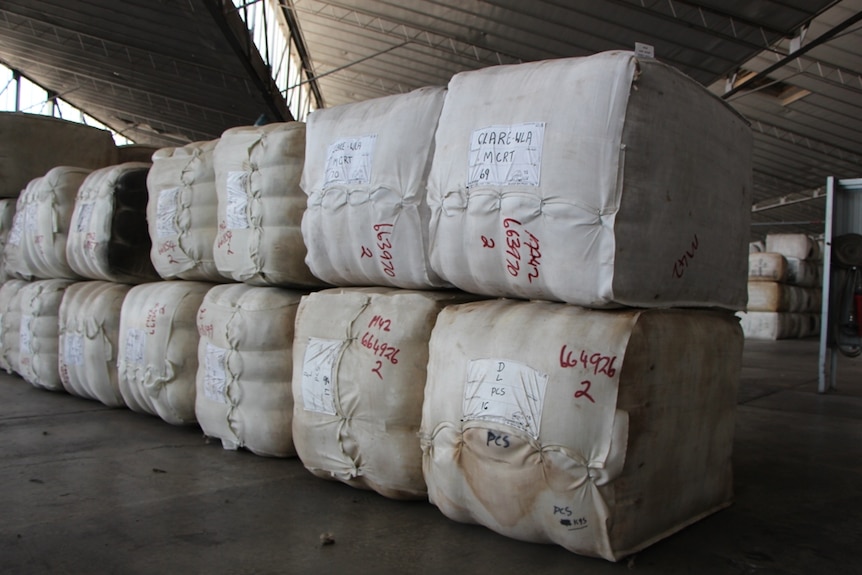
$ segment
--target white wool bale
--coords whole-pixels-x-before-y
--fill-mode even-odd
[[[146,183],[150,163],[130,162],[96,170],[89,175],[80,186],[77,196],[66,248],[68,262],[74,271],[84,278],[122,283],[139,283],[155,280],[159,278],[150,259],[151,244],[147,226],[146,211],[148,197]]]
[[[65,289],[76,282],[66,279],[49,279],[31,282],[21,288],[21,310],[19,332],[19,374],[34,387],[55,391],[64,391],[60,376],[58,356],[59,328],[59,310]]]
[[[217,232],[218,197],[215,182],[214,151],[218,140],[192,143],[182,147],[160,149],[152,155],[153,164],[146,179],[149,195],[147,216],[152,244],[151,259],[162,279],[181,279],[219,282],[231,279],[219,273],[213,257],[213,247]]]
[[[0,112],[0,197],[16,197],[29,181],[44,174],[55,166],[68,165],[91,169],[100,168],[117,162],[117,149],[110,131],[43,115],[14,112]]]
[[[56,278],[79,279],[80,277],[70,266],[67,260],[66,250],[67,240],[76,199],[79,188],[91,171],[83,168],[60,166],[52,169],[36,180],[34,185],[26,188],[18,197],[17,210],[22,214],[20,239],[24,266],[21,270],[38,279],[52,279]]]
[[[196,315],[207,291],[214,286],[210,283],[187,281],[162,281],[135,286],[128,293],[121,308],[119,345],[117,362],[120,392],[127,406],[134,411],[158,416],[168,423],[179,425],[195,423],[195,378],[198,366],[197,353],[199,338],[196,322]]]
[[[72,284],[66,289],[59,311],[59,371],[62,385],[70,394],[100,402],[111,407],[120,407],[125,405],[119,386],[117,363],[121,309],[123,301],[132,286],[99,280]]]
[[[299,187],[305,152],[305,124],[297,122],[231,128],[224,132],[215,149],[216,188],[218,195],[218,233],[214,246],[214,259],[221,274],[254,285],[313,286],[322,283],[312,276],[305,263],[306,249],[302,239],[301,222],[307,199]]]
[[[15,279],[9,279],[0,286],[0,367],[8,373],[19,372],[21,298],[21,289],[29,283],[23,280]]]
[[[387,497],[402,499],[426,497],[426,487],[422,475],[422,456],[418,437],[428,358],[428,342],[437,316],[446,305],[463,302],[466,295],[455,292],[421,292],[379,287],[323,290],[304,297],[297,315],[293,373],[294,413],[294,440],[298,454],[305,467],[318,477],[338,480],[355,487],[373,490]]]
[[[428,241],[429,210],[426,197],[427,178],[432,156],[435,131],[445,95],[445,87],[429,87],[410,92],[315,111],[308,119],[305,165],[301,185],[308,197],[308,207],[303,218],[302,231],[308,253],[306,261],[315,276],[335,286],[378,285],[418,289],[447,285],[430,267]]]
[[[815,312],[821,308],[821,290],[817,288],[811,288],[768,281],[751,281],[748,285],[748,304],[747,311],[799,312]]]
[[[296,455],[292,437],[293,399],[291,384],[294,319],[302,293],[275,287],[258,287],[245,284],[234,284],[212,287],[202,302],[197,318],[199,338],[195,409],[198,422],[207,436],[219,438],[226,449],[245,448],[259,455],[285,457]]]
[[[782,339],[809,337],[819,333],[819,314],[811,313],[773,312],[749,311],[751,312],[737,312],[745,339],[752,339],[775,340]]]
[[[743,341],[737,318],[730,313],[701,310],[648,310],[596,311],[562,304],[497,300],[449,307],[440,314],[432,334],[421,429],[424,473],[430,500],[447,516],[457,521],[478,523],[515,539],[561,545],[572,552],[615,560],[635,552],[730,503],[732,492],[731,455],[737,390]]]
[[[749,223],[751,204],[751,132],[744,119],[725,103],[679,72],[653,59],[638,59],[630,52],[609,52],[590,56],[494,67],[457,74],[451,79],[436,134],[435,153],[428,181],[428,201],[431,208],[431,264],[441,277],[463,290],[487,295],[556,300],[593,307],[632,306],[642,307],[709,306],[739,309],[745,306]]]
[[[763,241],[757,240],[759,241],[754,241],[749,243],[749,253],[763,252],[767,250],[765,250],[765,245]]]
[[[767,234],[765,242],[766,247],[766,251],[780,253],[786,257],[790,257],[805,260],[816,260],[820,258],[820,251],[819,244],[808,235],[801,233],[775,233],[773,234]]]
[[[755,252],[749,254],[749,270],[748,275],[749,281],[765,281],[782,282],[786,281],[789,271],[788,261],[783,255],[773,252]]]
[[[7,241],[13,222],[16,209],[16,200],[12,199],[2,199],[0,202],[0,285],[12,277],[7,271],[6,259],[4,254]]]

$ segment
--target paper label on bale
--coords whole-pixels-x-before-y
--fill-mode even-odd
[[[338,139],[327,147],[327,155],[325,168],[324,187],[336,184],[352,184],[365,185],[371,181],[371,177],[375,146],[377,134],[351,138]]]
[[[145,330],[136,328],[128,328],[127,337],[125,344],[125,357],[126,361],[133,364],[142,365],[144,364],[146,342],[147,338],[147,334]]]
[[[157,207],[157,220],[156,225],[158,238],[165,238],[174,237],[180,233],[176,224],[176,220],[178,209],[178,203],[179,187],[164,189],[159,193]]]
[[[13,223],[6,243],[13,246],[19,246],[21,242],[23,227],[23,219],[25,216],[25,212],[16,212],[13,218]]]
[[[30,355],[32,354],[31,344],[32,340],[32,336],[31,325],[33,317],[30,315],[22,315],[20,319],[20,327],[19,331],[20,343],[20,353]]]
[[[539,436],[545,393],[549,376],[519,362],[501,359],[479,359],[470,362],[468,378],[464,388],[463,421],[476,420],[502,423],[526,432],[536,440]]]
[[[212,401],[224,404],[228,404],[227,395],[227,380],[225,363],[227,350],[219,347],[207,342],[206,346],[204,380],[204,393],[207,398]]]
[[[495,125],[476,130],[471,135],[466,188],[485,185],[496,186],[522,185],[539,186],[540,180],[545,122],[537,122],[509,125]]]
[[[64,338],[63,363],[69,366],[79,366],[84,364],[84,338],[82,334],[78,333],[67,333]]]
[[[336,415],[333,380],[335,376],[335,367],[344,343],[343,340],[322,339],[313,337],[309,339],[303,361],[302,378],[302,390],[303,402],[305,410],[332,415]]]
[[[77,232],[85,232],[89,230],[90,222],[94,208],[94,203],[92,202],[81,203],[79,207],[78,217],[76,223],[76,228]]]
[[[226,222],[228,229],[245,229],[249,228],[248,210],[248,194],[247,192],[250,175],[248,172],[236,171],[230,171],[227,176],[227,189]]]

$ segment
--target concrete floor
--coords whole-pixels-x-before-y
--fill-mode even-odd
[[[783,574],[862,573],[862,358],[839,361],[838,392],[816,395],[817,340],[746,343],[735,449],[736,504],[617,564],[581,557],[557,547],[524,543],[504,538],[484,528],[451,522],[429,503],[390,501],[378,495],[312,477],[297,460],[265,459],[246,452],[226,452],[217,441],[207,444],[198,428],[175,428],[160,420],[62,394],[36,390],[15,376],[0,375],[0,574],[71,573],[166,574],[387,573],[599,574],[604,573]],[[329,531],[336,542],[322,547],[319,535]]]

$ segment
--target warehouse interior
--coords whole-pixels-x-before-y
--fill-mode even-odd
[[[0,375],[0,480],[5,520],[0,527],[0,570],[4,573],[148,573],[158,571],[201,573],[419,572],[541,573],[857,573],[862,552],[862,359],[833,354],[834,388],[823,394],[819,336],[789,340],[745,342],[733,444],[734,504],[617,563],[579,556],[559,547],[515,541],[483,527],[450,521],[428,502],[402,502],[311,476],[299,460],[260,457],[244,451],[227,451],[193,426],[169,426],[155,418],[32,387],[13,375]],[[160,148],[213,139],[234,126],[305,119],[316,110],[446,84],[454,74],[493,66],[589,55],[610,50],[653,49],[655,58],[681,70],[741,114],[751,126],[753,177],[750,241],[762,241],[769,233],[800,233],[822,239],[828,213],[827,178],[850,180],[862,177],[862,0],[768,0],[717,2],[706,0],[490,1],[420,0],[182,0],[174,2],[143,0],[5,0],[0,7],[0,62],[136,143]],[[280,55],[276,49],[275,28],[289,38]],[[267,5],[253,25],[248,11]],[[285,86],[277,82],[279,74],[293,79]]]

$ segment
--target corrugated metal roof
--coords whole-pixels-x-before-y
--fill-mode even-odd
[[[278,0],[278,4],[301,37],[306,70],[326,107],[447,83],[454,73],[493,65],[588,54],[610,49],[632,49],[636,41],[652,45],[657,58],[681,69],[719,95],[735,90],[727,100],[751,122],[755,140],[755,206],[753,232],[800,230],[817,233],[822,229],[823,201],[816,192],[830,175],[845,178],[862,176],[862,31],[856,22],[820,45],[818,40],[862,13],[862,0],[531,0]],[[252,123],[262,112],[274,119],[290,118],[282,96],[269,78],[267,68],[251,44],[232,3],[227,0],[5,0],[0,6],[0,60],[128,137],[145,144],[166,145],[217,137],[227,127]],[[796,50],[802,54],[765,75],[757,76]]]

